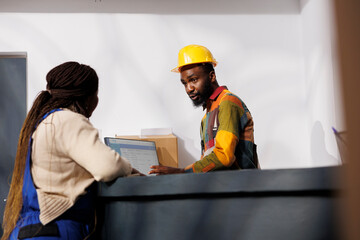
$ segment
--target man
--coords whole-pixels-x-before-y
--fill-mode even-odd
[[[197,172],[204,172],[229,169],[234,169],[257,168],[258,164],[253,132],[253,120],[251,114],[242,100],[231,92],[224,86],[219,86],[214,69],[217,63],[210,51],[205,47],[198,45],[189,45],[180,50],[178,58],[178,66],[171,71],[176,72],[180,72],[181,80],[186,92],[196,107],[202,106],[206,113],[202,120],[200,129],[201,139],[202,155],[200,160],[184,168],[175,168],[164,166],[151,166],[152,170],[149,173],[160,175],[167,174]]]

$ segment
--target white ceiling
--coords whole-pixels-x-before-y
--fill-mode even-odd
[[[298,14],[300,11],[300,0],[0,0],[0,12],[49,13],[139,13],[162,14]]]

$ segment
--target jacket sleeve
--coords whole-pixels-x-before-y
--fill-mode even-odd
[[[64,112],[63,117],[65,118],[62,122],[61,126],[62,130],[60,131],[62,135],[62,144],[65,151],[69,156],[72,159],[89,172],[93,176],[96,181],[110,181],[118,177],[131,174],[132,167],[130,163],[113,150],[100,141],[98,132],[86,118],[80,114],[68,113]]]

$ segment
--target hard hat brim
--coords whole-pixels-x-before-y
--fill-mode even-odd
[[[214,68],[215,67],[217,66],[217,61],[202,61],[200,62],[195,62],[178,66],[172,69],[171,72],[180,73],[180,68],[185,66],[190,65],[202,63],[212,63]]]

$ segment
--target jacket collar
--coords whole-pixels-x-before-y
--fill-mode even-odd
[[[217,88],[212,94],[209,98],[209,99],[213,101],[216,100],[216,99],[223,90],[227,90],[227,87],[225,86],[221,86]]]
[[[208,109],[210,108],[213,101],[215,101],[220,94],[223,90],[227,90],[227,87],[225,86],[221,86],[217,88],[212,94],[207,101],[205,105],[204,103],[203,110]]]

